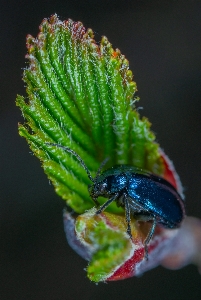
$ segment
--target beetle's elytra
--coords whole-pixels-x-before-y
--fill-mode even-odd
[[[162,178],[151,173],[135,167],[126,165],[121,165],[113,167],[101,173],[101,169],[105,163],[104,161],[100,167],[95,178],[92,177],[84,162],[79,155],[69,148],[56,144],[52,144],[48,143],[48,145],[56,146],[62,148],[76,157],[86,171],[92,183],[89,187],[89,192],[96,205],[99,206],[98,197],[101,196],[109,198],[103,205],[98,208],[96,213],[98,214],[105,210],[113,201],[116,201],[118,205],[125,208],[125,214],[127,225],[127,233],[132,239],[130,224],[131,221],[130,216],[131,215],[140,220],[147,221],[152,221],[152,226],[144,242],[145,250],[145,258],[148,259],[148,245],[154,233],[154,231],[157,223],[166,228],[174,229],[179,227],[185,215],[185,209],[183,200],[174,187],[169,182]]]

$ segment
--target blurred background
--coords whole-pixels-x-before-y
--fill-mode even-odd
[[[186,0],[180,1],[168,1],[84,0],[58,0],[53,2],[45,0],[1,0],[1,22],[0,33],[1,37],[0,56],[1,96],[0,109],[0,159],[0,278],[0,300],[31,299],[63,300],[68,299],[141,299],[145,300],[156,299],[201,299],[201,278],[196,267],[191,265],[177,271],[171,271],[159,267],[139,277],[122,281],[96,285],[88,281],[84,269],[87,263],[75,253],[67,244],[63,228],[62,213],[65,204],[55,193],[53,187],[45,176],[38,160],[31,154],[26,141],[18,136],[17,123],[23,121],[20,111],[15,106],[16,93],[25,95],[25,88],[21,79],[23,70],[26,65],[24,57],[26,53],[25,38],[28,33],[36,37],[41,20],[56,12],[62,20],[69,18],[82,21],[86,27],[91,27],[96,33],[96,41],[100,40],[102,35],[106,35],[115,48],[119,48],[129,61],[137,83],[140,98],[141,114],[147,116],[152,123],[152,127],[161,146],[173,161],[185,188],[187,214],[201,218],[201,186],[200,182],[201,166],[200,160],[201,150],[201,1]]]

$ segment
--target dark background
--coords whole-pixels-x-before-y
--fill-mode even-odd
[[[166,270],[160,267],[149,272],[140,277],[117,282],[96,285],[88,280],[84,270],[86,263],[68,246],[63,229],[62,214],[64,203],[55,193],[44,174],[39,162],[31,153],[24,139],[18,137],[17,126],[18,121],[23,121],[19,110],[15,106],[16,93],[25,94],[24,84],[21,79],[22,68],[26,66],[24,57],[26,52],[25,43],[25,36],[29,33],[36,36],[38,32],[38,27],[42,19],[56,12],[62,20],[69,18],[82,21],[86,27],[90,27],[97,33],[95,38],[99,41],[102,35],[106,35],[114,47],[119,47],[129,60],[131,69],[135,75],[141,100],[140,104],[143,108],[141,114],[147,116],[153,124],[153,129],[157,134],[157,139],[173,161],[184,185],[188,214],[201,218],[201,186],[200,181],[201,127],[201,1],[153,1],[71,0],[53,2],[41,0],[21,1],[1,0],[1,19],[0,74],[1,78],[0,127],[1,158],[0,173],[0,294],[0,300],[31,299],[61,300],[66,299],[164,299],[201,299],[201,278],[195,266],[189,266],[177,271]]]

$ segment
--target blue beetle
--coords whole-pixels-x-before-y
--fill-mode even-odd
[[[154,233],[157,224],[169,229],[174,229],[179,227],[185,215],[184,201],[173,186],[167,181],[161,177],[144,170],[128,165],[121,165],[115,166],[101,173],[101,170],[106,162],[106,160],[102,163],[96,174],[95,178],[93,178],[84,162],[79,155],[70,148],[56,144],[46,143],[49,145],[60,147],[74,155],[78,160],[86,171],[92,183],[89,187],[89,193],[96,205],[99,206],[98,197],[101,196],[109,198],[103,205],[98,208],[96,214],[99,214],[103,211],[114,201],[116,201],[118,206],[121,206],[125,208],[125,214],[127,225],[127,232],[130,238],[132,238],[130,222],[131,222],[130,214],[131,215],[139,220],[146,221],[152,221],[152,226],[144,242],[145,252],[145,258],[148,259],[148,245]]]

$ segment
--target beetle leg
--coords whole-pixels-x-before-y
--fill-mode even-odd
[[[130,238],[132,239],[131,228],[131,224],[130,226],[131,221],[130,214],[130,207],[128,201],[127,196],[128,195],[124,194],[124,199],[125,209],[125,213],[127,225],[127,232]]]
[[[152,226],[144,242],[145,254],[145,258],[148,262],[148,245],[150,241],[153,236],[157,222],[156,218],[154,217],[153,221]]]
[[[116,194],[102,205],[96,212],[96,214],[99,214],[107,208],[112,202],[116,200],[119,194],[118,193]]]

